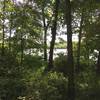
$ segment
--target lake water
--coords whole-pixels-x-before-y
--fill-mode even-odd
[[[54,49],[54,58],[57,57],[59,53],[67,54],[67,49]],[[49,57],[49,50],[47,50],[48,54]]]

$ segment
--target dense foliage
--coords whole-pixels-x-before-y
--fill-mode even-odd
[[[1,0],[0,3],[0,100],[100,100],[100,41],[100,4],[99,0]],[[55,53],[55,51],[61,50],[60,54],[59,52]],[[61,51],[65,49],[65,52]]]

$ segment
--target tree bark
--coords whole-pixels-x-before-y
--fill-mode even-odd
[[[97,74],[99,74],[100,76],[100,50],[99,50],[97,62],[97,66],[96,71],[97,69]]]
[[[12,13],[11,11],[10,21],[10,25],[9,38],[9,52],[11,52],[11,41],[12,29]]]
[[[71,9],[71,4],[70,0],[65,0],[66,4],[66,17],[67,31],[67,52],[68,52],[67,56],[68,70],[69,68],[68,75],[68,100],[75,100],[75,90],[74,75],[74,65],[73,54],[72,39],[72,24],[71,26],[72,22]]]
[[[21,21],[23,22],[22,25],[21,29],[22,28],[20,31],[20,41],[21,45],[20,43],[21,49],[21,56],[20,61],[21,59],[20,63],[20,66],[23,67],[23,63],[24,55],[24,39],[23,35],[24,37],[24,33],[23,29],[25,28],[25,23],[26,25],[25,20]],[[22,16],[23,15],[25,15],[25,9],[23,8]]]
[[[80,27],[78,39],[79,39],[78,43],[77,52],[77,62],[76,71],[79,72],[80,70],[80,56],[81,44],[82,34],[83,22],[83,12],[82,10],[81,16]]]
[[[4,41],[5,35],[5,24],[4,26],[5,22],[5,12],[6,0],[4,0],[3,9],[3,28],[2,26],[3,30],[2,43],[2,50],[1,54],[3,57],[4,53],[4,43],[5,39]]]
[[[44,8],[42,8],[43,21],[44,31],[44,61],[47,61],[47,32],[48,26],[46,24],[45,19]]]
[[[47,71],[50,71],[53,67],[53,55],[54,47],[56,36],[57,25],[58,15],[59,4],[59,0],[56,0],[55,2],[54,15],[53,25],[51,30],[52,32],[51,31],[52,36],[51,43],[50,41],[50,46],[49,59],[48,64]]]

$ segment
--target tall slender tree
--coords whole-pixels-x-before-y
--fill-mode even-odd
[[[51,21],[46,17],[50,17],[45,15],[47,14],[44,14],[48,12],[46,11],[45,10],[47,1],[44,0],[42,3],[42,17],[43,23],[43,27],[44,35],[43,33],[44,37],[43,35],[44,39],[44,61],[47,61],[47,57],[48,59],[47,54],[47,33],[49,26],[49,25]],[[47,20],[47,21],[46,22],[46,20]]]
[[[47,61],[47,28],[45,19],[44,6],[42,9],[43,20],[44,32],[44,60]]]
[[[2,35],[2,51],[1,55],[4,55],[4,47],[5,35],[5,10],[6,4],[6,0],[4,0],[3,3],[3,20],[2,18],[3,22],[2,29],[3,30]]]
[[[12,29],[12,11],[10,17],[10,21],[9,34],[9,53],[11,50],[11,41]]]
[[[52,38],[50,44],[50,48],[49,57],[48,68],[47,69],[48,71],[52,69],[53,67],[53,55],[54,47],[56,36],[57,32],[56,34],[57,27],[58,15],[59,5],[60,1],[59,0],[55,0],[55,4],[54,13],[54,18],[51,31]]]
[[[100,50],[98,54],[97,65],[97,74],[100,74]]]
[[[75,90],[74,75],[74,65],[73,54],[72,39],[72,24],[71,26],[72,22],[72,17],[71,13],[72,15],[71,6],[71,1],[69,0],[65,0],[66,6],[66,18],[67,32],[67,52],[68,52],[67,56],[67,60],[66,60],[68,64],[69,69],[68,67],[69,71],[68,72],[68,100],[75,100]]]
[[[81,16],[80,26],[79,30],[78,41],[77,54],[77,64],[76,68],[79,73],[80,67],[80,53],[81,45],[82,33],[83,26],[83,22],[84,18],[83,20],[84,14],[83,10],[82,9]]]

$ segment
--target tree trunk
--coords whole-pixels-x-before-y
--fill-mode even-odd
[[[11,52],[11,41],[12,29],[12,14],[11,12],[10,21],[10,25],[9,38],[9,52]]]
[[[97,66],[96,71],[97,69],[97,74],[99,74],[100,76],[100,50],[99,50],[97,62]]]
[[[42,10],[43,20],[44,32],[44,61],[47,61],[47,32],[48,26],[46,24],[45,20],[44,7]]]
[[[70,0],[65,0],[66,2],[66,17],[67,31],[67,49],[68,53],[67,56],[68,70],[69,68],[68,75],[68,100],[75,100],[75,90],[74,75],[74,67],[73,54],[72,39],[72,25],[71,27],[72,22],[71,9],[71,4]]]
[[[56,0],[55,3],[54,16],[53,24],[52,28],[51,32],[52,30],[51,35],[52,33],[52,38],[50,44],[50,49],[49,56],[49,60],[48,64],[47,71],[50,71],[53,67],[53,55],[54,47],[56,36],[57,25],[58,15],[59,4],[59,0]]]
[[[23,32],[24,34],[23,29],[25,28],[24,25],[26,24],[25,21],[26,20],[21,21],[23,22],[22,25],[21,29],[22,28],[20,31],[20,41],[21,45],[20,43],[21,49],[21,55],[20,62],[20,66],[23,67],[23,63],[24,53],[24,41],[23,34],[24,36]],[[25,15],[25,10],[23,9],[22,15]]]
[[[78,42],[77,55],[77,62],[76,71],[79,72],[80,70],[80,55],[81,43],[82,34],[83,22],[83,11],[82,11],[80,24],[79,36],[78,37],[79,41]]]
[[[6,0],[4,0],[3,11],[3,30],[2,43],[2,50],[1,54],[3,57],[4,53],[4,44],[5,32],[5,24],[4,26],[5,22],[5,6]]]
[[[44,60],[47,61],[47,29],[45,29],[44,32]]]

